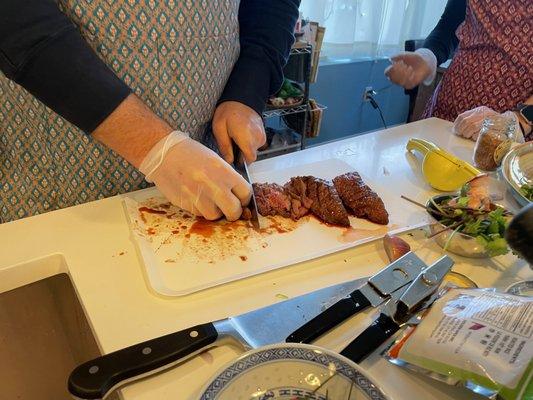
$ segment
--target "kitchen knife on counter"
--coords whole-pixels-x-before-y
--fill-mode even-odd
[[[249,173],[247,164],[243,157],[240,149],[235,142],[233,142],[234,168],[251,186],[252,184]],[[255,229],[259,230],[261,228],[255,195],[252,188],[252,193],[250,201],[248,207],[251,213],[251,217],[250,221]]]
[[[366,282],[367,277],[322,289],[237,316],[199,325],[125,348],[80,365],[71,373],[68,383],[69,392],[78,399],[101,399],[123,384],[160,371],[180,363],[209,348],[231,342],[239,344],[245,349],[256,348],[270,344],[283,342],[289,333],[316,316],[323,310],[325,304],[331,304],[353,292],[355,288],[360,287]],[[421,272],[426,266],[415,254],[410,253],[393,264],[400,270],[409,263],[410,268],[417,268]]]
[[[393,296],[400,297],[407,285],[415,279],[421,271],[419,266],[424,263],[413,253],[409,252],[370,278],[361,286],[328,308],[292,333],[286,338],[286,342],[310,343],[345,320],[369,307],[376,307],[384,303]]]
[[[379,316],[371,325],[357,337],[340,353],[355,362],[359,363],[388,339],[394,335],[402,326],[413,318],[420,311],[429,307],[440,296],[438,289],[445,276],[451,269],[454,263],[452,259],[447,256],[443,257],[420,273],[407,288],[399,299],[390,299]]]

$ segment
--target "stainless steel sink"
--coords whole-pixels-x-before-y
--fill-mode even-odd
[[[60,273],[36,282],[0,293],[0,386],[2,391],[1,398],[24,400],[52,400],[71,399],[67,390],[67,379],[70,372],[76,365],[99,355],[98,347],[67,273]],[[63,257],[58,261],[58,255],[52,255],[53,259],[44,258],[38,261],[45,263],[65,262]],[[36,268],[36,260],[28,264],[28,268]],[[18,265],[17,270],[23,269],[25,265]],[[45,265],[44,270],[49,269],[50,265]]]

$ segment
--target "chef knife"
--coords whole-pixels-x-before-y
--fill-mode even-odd
[[[234,168],[251,186],[252,184],[249,173],[247,164],[238,145],[234,141],[233,143]],[[253,189],[252,190],[251,198],[248,207],[251,213],[251,218],[250,220],[254,228],[258,230],[261,228],[255,195]]]
[[[391,299],[384,308],[382,312],[376,320],[344,349],[340,353],[355,362],[359,363],[388,339],[392,336],[419,311],[429,307],[438,298],[439,294],[437,290],[442,282],[445,276],[451,269],[454,263],[452,259],[447,256],[443,257],[420,273],[418,277],[409,285],[401,297],[397,300]]]
[[[283,342],[289,333],[323,311],[324,304],[332,304],[366,282],[367,277],[322,289],[259,309],[242,315],[199,325],[144,342],[103,356],[78,366],[70,375],[68,387],[71,394],[80,399],[101,399],[123,384],[160,371],[180,363],[209,348],[221,345],[229,341],[239,344],[245,349],[256,348],[270,344]],[[412,254],[396,265],[401,268],[403,262],[417,265],[420,271],[427,265]]]
[[[376,307],[382,304],[390,298],[392,293],[405,287],[419,275],[420,271],[420,266],[422,262],[414,253],[410,252],[391,264],[372,277],[360,287],[355,290],[345,297],[334,304],[289,335],[286,340],[287,342],[306,343],[310,343],[351,316],[369,307]]]

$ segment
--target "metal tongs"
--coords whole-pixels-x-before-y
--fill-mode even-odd
[[[392,298],[387,302],[378,318],[346,347],[340,353],[355,362],[360,362],[380,346],[421,311],[429,308],[440,295],[438,289],[442,282],[445,276],[451,269],[453,262],[449,257],[444,256],[435,263],[425,269],[418,275],[397,300]]]

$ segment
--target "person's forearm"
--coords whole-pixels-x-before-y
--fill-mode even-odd
[[[458,40],[455,32],[461,23],[464,21],[466,13],[466,0],[448,0],[446,7],[439,21],[435,27],[425,40],[423,47],[431,50],[437,59],[437,64],[440,65],[452,56],[458,44]]]
[[[173,130],[170,125],[154,113],[134,94],[130,94],[93,132],[92,136],[123,157],[135,167],[138,168],[146,155],[155,144]]]
[[[60,11],[55,0],[1,0],[0,5],[0,70],[10,79],[16,82],[54,111],[87,133],[91,132],[132,92],[96,54],[67,16]]]
[[[253,0],[241,0],[239,10],[240,54],[239,58],[233,69],[218,103],[229,101],[236,101],[244,104],[255,110],[259,115],[263,110],[268,96],[276,92],[283,82],[283,74],[282,69],[289,55],[294,39],[293,31],[298,15],[299,0],[279,0],[275,1]]]

